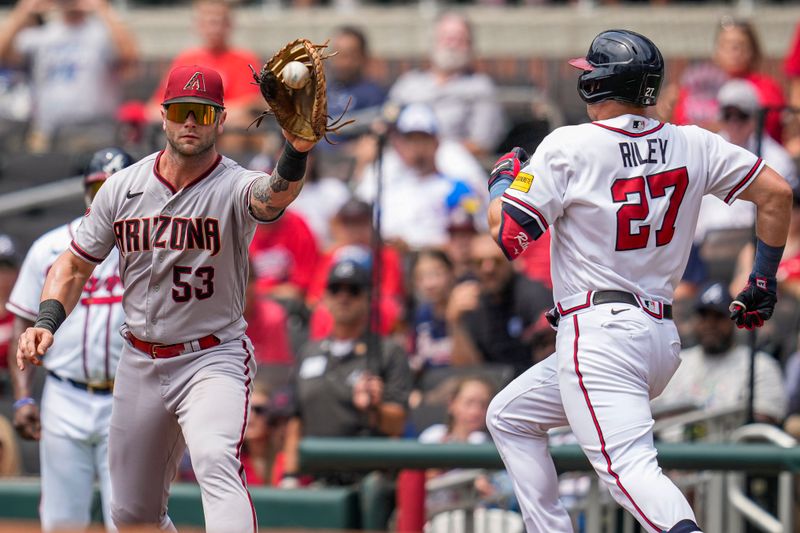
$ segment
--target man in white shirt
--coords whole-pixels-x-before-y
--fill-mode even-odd
[[[735,343],[735,324],[730,320],[728,307],[731,297],[723,283],[713,283],[700,293],[695,305],[696,315],[695,330],[699,345],[681,351],[681,364],[670,382],[657,401],[662,404],[692,402],[701,408],[710,409],[744,406],[749,394],[748,384],[750,351],[746,345]],[[772,423],[780,423],[786,414],[787,398],[780,366],[774,358],[760,351],[756,357],[754,411],[757,421]]]

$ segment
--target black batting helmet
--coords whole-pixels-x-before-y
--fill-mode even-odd
[[[84,175],[84,188],[86,195],[87,205],[92,200],[102,184],[107,178],[116,172],[132,164],[134,161],[133,157],[123,150],[116,147],[109,147],[97,151],[93,155]]]
[[[664,60],[656,45],[645,36],[628,30],[608,30],[599,34],[593,41],[585,58],[579,58],[568,61],[571,65],[584,71],[578,79],[578,92],[584,101],[591,104],[611,99],[629,103],[639,106],[651,106],[656,104],[664,74]]]

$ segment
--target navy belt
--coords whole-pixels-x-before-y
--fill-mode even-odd
[[[58,381],[68,383],[74,387],[92,394],[105,395],[113,394],[114,381],[112,380],[96,385],[76,381],[70,378],[60,376],[51,370],[47,370],[48,374]]]

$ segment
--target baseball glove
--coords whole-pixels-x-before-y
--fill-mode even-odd
[[[258,74],[251,66],[254,79],[269,107],[266,111],[254,121],[257,128],[266,114],[273,114],[281,127],[291,133],[305,140],[317,141],[331,132],[335,132],[354,121],[342,121],[343,115],[332,121],[327,112],[327,103],[326,84],[323,61],[335,54],[325,54],[324,50],[328,45],[327,41],[323,44],[313,44],[309,39],[297,39],[287,44],[268,61]],[[282,73],[285,66],[291,61],[300,61],[310,70],[310,79],[301,89],[293,89],[284,83]]]

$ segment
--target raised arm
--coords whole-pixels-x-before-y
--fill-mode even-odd
[[[0,64],[18,66],[22,61],[22,57],[19,52],[15,47],[14,41],[19,32],[30,25],[33,21],[34,15],[43,11],[45,2],[42,0],[21,0],[11,11],[8,15],[5,22],[0,30]]]
[[[126,69],[135,65],[139,57],[138,50],[135,37],[111,6],[107,0],[95,0],[96,6],[95,12],[108,28],[111,40],[116,49],[119,67],[123,69]]]
[[[287,140],[282,154],[272,174],[262,176],[255,181],[251,190],[250,204],[253,214],[260,219],[266,221],[275,219],[299,194],[303,186],[303,180],[305,173],[308,153],[316,142],[303,140],[284,130],[283,133]]]
[[[746,286],[735,298],[731,305],[731,317],[740,328],[752,329],[760,326],[772,316],[777,298],[776,292],[777,286],[776,275],[787,238],[792,206],[792,190],[783,178],[768,166],[764,166],[756,178],[745,191],[740,194],[739,198],[753,202],[756,206],[756,231],[757,239],[754,264]]]
[[[19,338],[16,358],[18,368],[23,372],[26,361],[38,366],[42,363],[39,358],[52,346],[54,333],[78,303],[82,290],[96,265],[80,259],[69,250],[61,254],[49,270],[42,293],[38,317],[33,326],[25,330]]]

